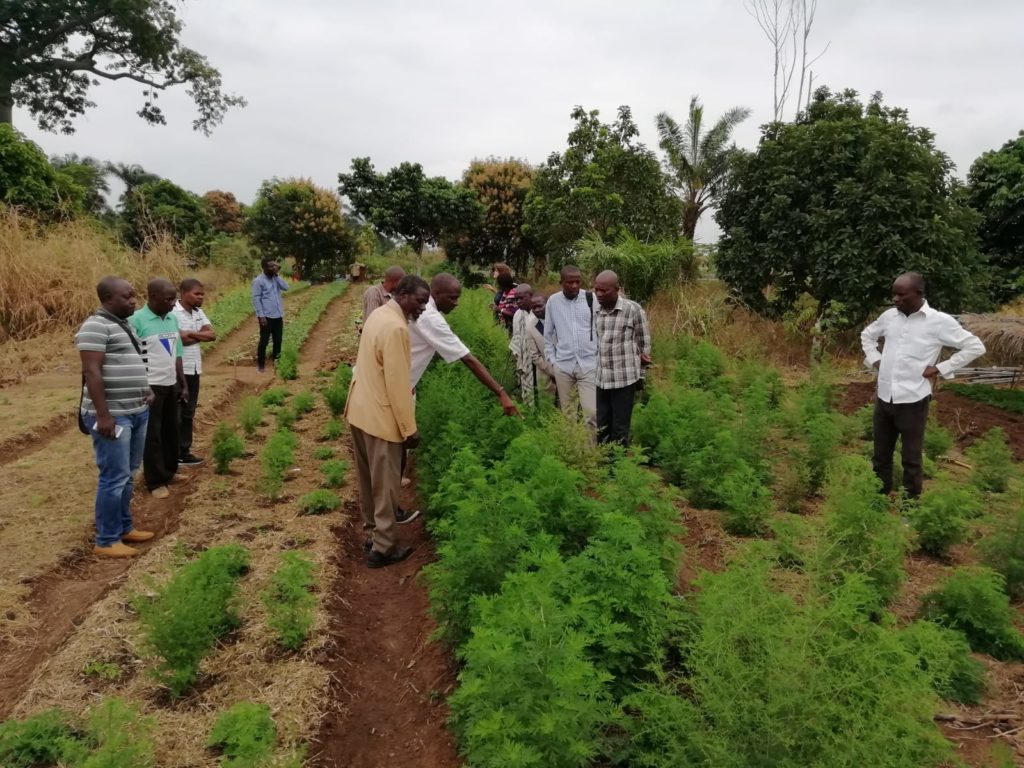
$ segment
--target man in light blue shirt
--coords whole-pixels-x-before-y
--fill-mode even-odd
[[[273,259],[265,258],[261,260],[263,272],[252,281],[252,299],[260,330],[257,352],[257,366],[259,372],[264,372],[268,342],[273,338],[272,357],[275,361],[279,358],[283,332],[283,309],[282,292],[288,290],[288,283],[279,276],[280,265]]]
[[[595,303],[593,294],[581,290],[582,276],[578,267],[570,265],[563,268],[560,273],[561,292],[552,295],[547,302],[544,331],[545,357],[553,364],[559,401],[564,412],[574,418],[577,408],[577,398],[585,420],[593,433],[596,429],[596,401],[597,337],[595,326]]]

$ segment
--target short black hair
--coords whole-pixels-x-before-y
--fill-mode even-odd
[[[269,257],[265,257],[260,259],[261,267],[265,269],[270,263],[276,262],[276,259]]]
[[[97,295],[101,303],[105,302],[113,296],[119,285],[123,282],[122,278],[114,276],[106,276],[100,280],[96,287]]]
[[[571,264],[563,267],[560,271],[559,275],[561,280],[565,279],[568,275],[577,274],[583,274],[578,266],[572,265]]]
[[[197,278],[184,278],[180,284],[179,289],[181,294],[187,293],[191,291],[196,287],[202,287],[203,283]]]
[[[399,282],[394,291],[395,295],[406,295],[414,293],[420,289],[427,290],[429,293],[429,288],[425,280],[421,277],[417,275],[405,275]]]

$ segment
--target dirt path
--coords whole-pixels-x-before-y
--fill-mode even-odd
[[[133,502],[133,514],[140,529],[155,531],[154,539],[141,547],[143,556],[132,560],[112,561],[92,557],[91,544],[85,544],[69,552],[56,567],[33,579],[25,608],[36,618],[25,630],[0,645],[0,721],[6,716],[21,698],[40,666],[66,639],[91,606],[122,581],[132,566],[163,538],[176,530],[183,511],[201,479],[212,471],[208,464],[196,469],[183,471],[184,482],[174,485],[171,497],[162,501],[138,492]],[[204,425],[232,418],[237,404],[243,394],[265,388],[276,380],[270,376],[260,376],[249,366],[235,366],[227,353],[218,357],[215,353],[222,347],[227,350],[243,348],[249,341],[244,335],[248,324],[244,324],[235,333],[204,360],[204,392],[211,393],[202,399],[199,417]],[[334,302],[311,333],[301,353],[304,357],[310,345],[327,343],[321,336],[330,337],[330,330],[325,322],[340,299]],[[210,438],[211,429],[203,428],[199,437],[200,445]],[[36,450],[50,441],[51,437],[32,447]],[[299,295],[312,294],[314,289],[308,289]],[[256,324],[253,317],[250,333]]]

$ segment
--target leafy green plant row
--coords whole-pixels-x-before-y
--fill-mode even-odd
[[[158,588],[152,598],[141,596],[134,601],[143,628],[146,648],[161,660],[153,675],[176,697],[182,695],[196,679],[201,661],[210,651],[218,639],[239,626],[236,601],[238,579],[248,570],[249,553],[238,544],[209,548],[197,558],[181,567],[166,584]]]
[[[217,340],[202,344],[204,351],[211,349],[244,323],[254,312],[252,304],[252,296],[251,287],[247,285],[229,291],[218,298],[209,309],[204,310],[217,334]],[[292,284],[287,295],[293,295],[309,287],[310,283],[302,282]]]
[[[949,383],[944,386],[945,390],[953,392],[958,395],[1016,413],[1024,413],[1024,389],[1002,389],[991,385],[975,384]]]
[[[297,379],[299,351],[302,345],[331,302],[343,294],[349,286],[348,281],[335,281],[318,289],[297,314],[294,318],[290,318],[285,324],[280,358],[277,365],[277,373],[283,380]]]

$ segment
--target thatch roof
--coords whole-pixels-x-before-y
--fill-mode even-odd
[[[987,350],[984,360],[989,365],[1001,363],[1011,365],[1024,365],[1024,318],[1002,314],[963,314],[958,317],[963,325],[982,340]]]

